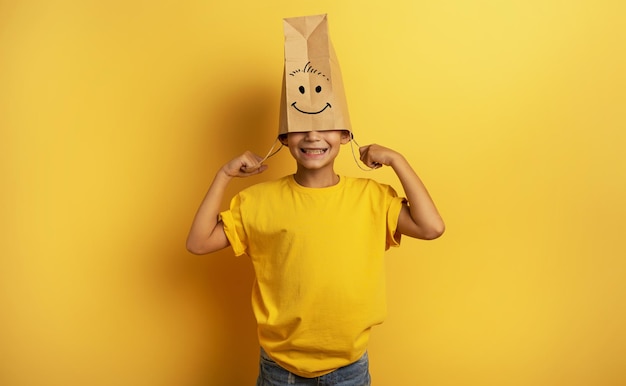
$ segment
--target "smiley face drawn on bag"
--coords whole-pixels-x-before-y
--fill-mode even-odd
[[[316,69],[308,61],[302,69],[298,68],[288,74],[296,79],[288,83],[293,87],[297,86],[298,93],[290,93],[296,96],[301,95],[302,97],[292,102],[290,106],[300,113],[312,115],[319,114],[332,107],[328,100],[324,99],[325,95],[329,95],[331,90],[330,83],[330,78]]]

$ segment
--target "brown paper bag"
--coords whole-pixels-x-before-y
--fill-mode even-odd
[[[327,15],[319,15],[289,18],[284,19],[285,51],[285,62],[280,112],[279,135],[291,132],[342,130],[351,131],[351,127],[341,73],[334,49],[329,37]]]

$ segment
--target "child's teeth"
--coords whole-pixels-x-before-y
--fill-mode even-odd
[[[321,149],[317,149],[315,150],[305,150],[306,153],[311,154],[321,154],[325,151]]]

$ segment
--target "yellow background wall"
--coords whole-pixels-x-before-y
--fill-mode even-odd
[[[374,331],[370,352],[374,385],[626,385],[626,245],[624,241],[626,210],[626,3],[618,0],[444,1],[396,0],[374,3],[359,1],[87,1],[5,0],[0,2],[0,223],[0,384],[10,386],[88,385],[178,386],[254,384],[257,370],[257,347],[249,297],[252,274],[247,258],[234,258],[230,249],[204,258],[187,254],[183,245],[191,219],[214,173],[227,160],[245,150],[266,153],[276,133],[283,58],[282,17],[329,12],[331,34],[343,70],[355,133],[360,144],[378,142],[404,153],[427,184],[447,223],[447,234],[433,242],[404,239],[402,248],[388,252],[389,319]],[[284,150],[271,160],[266,175],[232,183],[228,196],[249,184],[293,172],[290,156]],[[342,174],[373,177],[400,187],[389,169],[369,174],[356,168],[346,147],[336,165]]]

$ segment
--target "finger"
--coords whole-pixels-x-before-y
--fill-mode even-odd
[[[241,169],[239,173],[240,178],[241,177],[247,177],[258,174],[262,173],[269,168],[268,167],[267,165],[259,165],[259,167],[245,169]]]
[[[241,165],[240,171],[246,174],[250,174],[256,171],[257,170],[261,167],[261,164],[256,163],[248,165],[248,164],[245,163]]]
[[[243,154],[242,153],[241,160],[247,165],[255,165],[260,164],[263,159],[262,157],[257,154],[248,151]]]
[[[250,172],[255,170],[261,166],[261,163],[262,157],[250,152],[246,152],[241,158],[241,169]]]
[[[360,160],[365,163],[367,164],[370,162],[370,158],[369,149],[365,149],[361,148],[364,150],[360,151]]]

